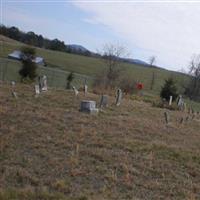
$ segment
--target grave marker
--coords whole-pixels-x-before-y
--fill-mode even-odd
[[[47,91],[48,90],[47,85],[47,76],[45,75],[43,76],[39,76],[39,85],[40,91]]]
[[[169,102],[169,106],[173,105],[172,104],[173,96],[170,96]]]
[[[122,96],[122,91],[119,87],[117,90],[116,101],[116,106],[119,106],[121,104]]]
[[[109,106],[108,105],[108,96],[106,95],[102,95],[101,97],[100,104],[99,108],[100,106],[100,108],[105,107]]]
[[[40,93],[40,89],[39,85],[35,85],[35,96],[37,97]]]
[[[164,112],[164,115],[166,124],[168,124],[170,119],[169,114],[168,112]]]
[[[184,108],[184,101],[182,95],[179,95],[178,101],[177,104],[180,110],[183,110]]]
[[[96,108],[96,102],[94,101],[83,100],[82,102],[81,100],[80,111],[83,112],[84,112],[92,114],[98,113],[99,110]]]
[[[73,87],[72,85],[73,92],[74,90],[74,95],[77,97],[79,93],[79,92],[74,85]]]
[[[88,92],[88,87],[85,83],[84,88],[84,94],[86,95]]]

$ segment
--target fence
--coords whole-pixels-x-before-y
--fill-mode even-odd
[[[61,88],[66,88],[67,80],[67,76],[68,76],[70,72],[65,71],[54,68],[46,67],[39,65],[37,71],[38,75],[46,75],[48,80],[48,84],[50,87]],[[18,82],[20,81],[19,70],[21,67],[21,63],[17,61],[13,60],[5,59],[0,59],[0,80],[7,81],[14,81]],[[76,73],[74,73],[75,78],[74,79],[72,84],[76,86],[78,88],[82,86],[85,82],[89,85],[91,85],[94,79],[93,77],[88,76]]]

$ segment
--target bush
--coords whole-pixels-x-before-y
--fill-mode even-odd
[[[74,78],[74,73],[72,72],[68,75],[67,80],[67,84],[66,89],[71,89],[71,84],[75,77]]]
[[[34,80],[37,76],[36,69],[37,71],[37,66],[33,61],[35,54],[35,49],[31,47],[22,47],[21,52],[22,50],[22,67],[19,72],[19,73],[23,82],[25,79]]]
[[[167,78],[169,79],[165,80],[165,83],[160,93],[160,97],[168,101],[169,101],[171,95],[173,97],[173,101],[175,101],[178,95],[177,93],[177,89],[174,81],[173,78]]]

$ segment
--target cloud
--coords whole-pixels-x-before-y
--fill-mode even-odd
[[[85,12],[89,16],[84,20],[90,23],[102,25],[111,29],[125,39],[130,44],[144,50],[144,54],[146,57],[151,55],[152,53],[156,55],[160,64],[166,66],[171,69],[178,69],[187,65],[190,58],[193,53],[200,53],[200,47],[199,43],[200,37],[200,24],[199,20],[200,16],[200,3],[175,3],[171,2],[159,3],[142,3],[126,2],[122,3],[102,2],[73,2],[73,5]]]

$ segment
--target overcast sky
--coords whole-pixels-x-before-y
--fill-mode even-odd
[[[65,41],[66,44],[80,44],[93,51],[100,50],[104,43],[110,43],[123,44],[129,53],[130,57],[143,60],[148,62],[149,57],[153,55],[157,56],[157,65],[173,70],[180,70],[182,67],[186,69],[192,55],[200,53],[200,1],[125,1],[72,1],[19,1],[14,1],[4,0],[2,4],[1,23],[10,26],[16,26],[25,31],[33,31],[38,34],[41,34],[52,39],[57,38]]]

